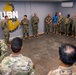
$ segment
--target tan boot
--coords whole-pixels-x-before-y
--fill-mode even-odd
[[[75,37],[76,39],[76,36]]]
[[[74,35],[71,35],[71,37],[74,37]]]
[[[61,33],[60,34],[61,36]]]
[[[63,35],[66,36],[66,34]]]
[[[23,36],[23,40],[25,40],[25,38]]]
[[[33,35],[34,37],[36,36],[34,35]]]

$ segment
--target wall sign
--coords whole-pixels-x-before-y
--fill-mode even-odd
[[[7,15],[9,17],[8,26],[9,24],[8,28],[9,26],[9,31],[12,32],[16,30],[19,26],[20,24],[18,20],[18,11],[15,11],[15,9],[14,5],[9,2],[7,2],[5,6],[3,8],[4,11],[2,12],[0,12],[0,18],[3,19],[5,19],[3,18]]]

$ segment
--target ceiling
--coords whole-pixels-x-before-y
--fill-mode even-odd
[[[47,1],[52,2],[62,2],[71,1],[75,1],[73,0],[0,0],[1,1],[42,1],[40,2],[44,1],[49,2]]]

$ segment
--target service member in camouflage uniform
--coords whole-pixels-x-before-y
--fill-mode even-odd
[[[72,37],[75,37],[76,39],[76,12],[73,19],[72,31]]]
[[[9,41],[9,37],[10,37],[8,25],[8,16],[5,16],[5,19],[1,22],[1,26],[4,33],[5,39],[5,41],[8,45]]]
[[[23,39],[25,39],[25,34],[27,34],[27,38],[29,38],[29,20],[27,19],[27,15],[24,15],[24,18],[21,22],[23,34]]]
[[[52,21],[52,19],[49,13],[48,15],[45,19],[45,25],[46,23],[45,28],[45,33],[48,33],[46,34],[50,33],[50,29]]]
[[[0,40],[0,63],[7,55],[8,46],[6,45],[4,40]]]
[[[69,15],[68,13],[67,18],[65,18],[64,23],[65,24],[64,27],[64,33],[66,34],[63,34],[68,36],[69,34],[69,30],[71,18],[70,20],[70,13]]]
[[[37,17],[37,13],[34,13],[34,16],[32,18],[32,26],[33,34],[34,38],[36,36],[38,36],[38,28],[39,18]]]
[[[63,18],[61,12],[59,14],[57,25],[57,34],[60,34],[61,35],[62,30],[62,26]]]
[[[62,45],[59,49],[59,53],[60,65],[58,68],[58,69],[50,71],[48,74],[49,75],[76,75],[76,66],[72,64],[74,64],[76,60],[76,47],[70,44],[66,44]]]
[[[19,38],[17,37],[13,39],[11,43],[12,54],[9,56],[3,59],[0,65],[0,71],[1,75],[36,75],[35,72],[33,65],[33,63],[30,58],[26,57],[21,54],[20,53],[20,52],[22,48],[22,40]]]

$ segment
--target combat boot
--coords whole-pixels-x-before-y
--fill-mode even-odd
[[[61,35],[61,34],[62,33],[58,34]]]
[[[63,35],[66,36],[66,34]]]
[[[68,34],[67,35],[68,37]]]
[[[76,39],[76,36],[75,37]]]
[[[71,35],[71,37],[74,37],[74,35]]]

